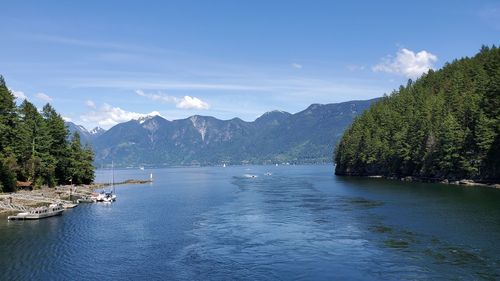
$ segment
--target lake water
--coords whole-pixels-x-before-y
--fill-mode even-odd
[[[152,172],[156,180],[152,184],[117,186],[118,199],[115,203],[82,204],[58,217],[35,221],[9,221],[0,217],[0,280],[296,280],[426,280],[430,279],[483,280],[500,280],[500,191],[486,188],[468,188],[435,184],[406,183],[386,180],[335,177],[331,166],[243,166],[239,167],[174,168],[155,170],[116,170],[116,180],[148,178]],[[110,181],[110,171],[99,170],[96,181]]]

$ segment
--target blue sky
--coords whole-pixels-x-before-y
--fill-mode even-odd
[[[223,119],[239,117],[250,122],[266,111],[277,109],[295,113],[314,103],[331,103],[382,96],[431,68],[438,68],[455,58],[474,55],[482,45],[500,44],[500,1],[341,1],[243,1],[1,1],[0,35],[0,72],[5,78],[10,89],[21,99],[25,97],[40,107],[48,101],[67,119],[90,128],[98,125],[107,128],[119,122],[149,114],[159,114],[169,120],[184,118],[196,114],[213,116]]]

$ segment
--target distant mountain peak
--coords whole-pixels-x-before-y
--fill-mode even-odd
[[[139,123],[140,124],[142,124],[148,121],[153,120],[167,120],[162,117],[162,116],[156,114],[154,115],[148,115],[140,117],[136,119],[131,120],[131,121],[135,121]]]
[[[90,133],[88,134],[94,135],[98,135],[104,133],[106,130],[98,126],[97,126],[88,132]]]
[[[77,125],[75,124],[78,128],[79,130],[83,132],[87,132],[88,133],[89,132],[85,127],[81,125]]]
[[[68,129],[70,138],[77,131],[80,136],[82,144],[83,143],[89,143],[94,139],[102,135],[105,131],[105,130],[99,127],[97,127],[89,131],[84,126],[75,124],[76,123],[70,122],[64,122]]]
[[[256,119],[255,121],[259,123],[270,123],[275,124],[275,125],[281,121],[286,119],[291,116],[292,116],[292,114],[284,111],[278,110],[274,110],[272,111],[266,112]]]
[[[266,112],[261,116],[268,115],[274,115],[278,114],[291,115],[291,114],[285,111],[279,110],[274,110]]]
[[[323,105],[321,104],[316,103],[312,104],[306,109],[311,110],[315,110],[322,107]]]
[[[140,118],[136,119],[140,124],[142,124],[147,121],[153,119],[154,116],[153,116],[147,115],[149,116],[138,117]]]

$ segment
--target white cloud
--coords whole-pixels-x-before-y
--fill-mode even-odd
[[[95,110],[96,106],[96,105],[94,101],[90,100],[86,100],[85,105],[90,108],[94,108]]]
[[[25,92],[20,91],[16,91],[11,89],[11,93],[13,94],[16,99],[16,100],[21,101],[26,100],[29,98],[23,93]]]
[[[51,97],[44,93],[40,93],[42,92],[35,94],[35,96],[36,98],[45,102],[49,102],[53,100]]]
[[[210,105],[207,103],[195,97],[185,96],[182,99],[177,102],[176,106],[177,108],[186,109],[209,109]]]
[[[83,122],[97,124],[104,128],[108,128],[115,125],[119,123],[125,122],[134,119],[138,119],[142,117],[151,116],[162,116],[158,111],[154,111],[146,114],[128,111],[124,110],[119,107],[114,107],[108,104],[105,104],[98,110],[91,111],[79,117]]]
[[[72,118],[64,116],[62,117],[64,121],[68,122],[72,122]]]
[[[197,97],[185,96],[181,98],[160,93],[155,94],[147,93],[141,90],[136,90],[136,94],[140,96],[146,97],[154,101],[158,101],[166,103],[174,103],[177,108],[184,109],[209,109],[210,105],[206,102],[203,101]]]
[[[301,69],[304,67],[300,64],[296,63],[292,63],[291,66],[296,69]]]
[[[405,77],[416,79],[424,73],[426,73],[429,69],[433,69],[433,64],[438,60],[437,56],[431,53],[424,50],[414,54],[414,52],[405,48],[398,51],[395,57],[391,56],[386,58],[379,64],[374,66],[372,70],[376,72],[384,72],[397,74],[407,76]]]

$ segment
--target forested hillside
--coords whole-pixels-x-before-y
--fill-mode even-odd
[[[437,71],[430,71],[415,82],[409,81],[407,85],[380,100],[358,117],[345,133],[337,147],[335,157],[336,167],[335,172],[339,175],[365,175],[412,176],[421,178],[498,180],[500,171],[500,48],[494,47],[483,47],[476,56],[453,61]]]
[[[70,183],[79,184],[92,182],[94,178],[93,155],[91,146],[81,147],[79,134],[74,134],[70,139],[68,136],[69,132],[63,120],[50,104],[46,104],[41,112],[29,101],[25,100],[17,107],[14,97],[7,87],[2,76],[0,76],[0,192],[8,192],[16,190],[16,181],[30,181],[34,186],[63,184]]]

